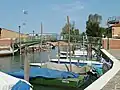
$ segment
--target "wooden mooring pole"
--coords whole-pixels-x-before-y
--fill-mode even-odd
[[[69,16],[67,16],[67,25],[69,33],[69,37],[68,41],[69,51],[70,56],[69,60],[70,62],[70,71],[72,71],[71,58],[71,51],[70,38],[70,27]]]
[[[58,62],[60,65],[60,44],[59,46],[60,43],[58,39]]]
[[[28,58],[27,53],[28,52],[25,52],[25,56],[24,65],[24,79],[29,82],[29,71],[30,67]]]
[[[20,54],[21,56],[21,30],[20,32],[21,26],[17,26],[19,27],[19,42]]]
[[[42,39],[43,30],[43,26],[41,21],[41,30],[40,41],[40,46],[39,44],[40,49],[42,49],[42,45],[43,39],[42,41],[43,37]]]

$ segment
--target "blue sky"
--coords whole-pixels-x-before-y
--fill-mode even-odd
[[[59,33],[66,22],[66,17],[67,15],[70,16],[70,20],[73,21],[75,21],[76,27],[76,28],[80,29],[80,32],[85,31],[85,25],[88,15],[91,14],[97,13],[101,15],[102,15],[103,20],[102,21],[102,25],[105,26],[106,24],[106,20],[111,16],[119,16],[120,14],[120,0],[0,0],[0,27],[10,29],[16,31],[18,31],[18,26],[20,25],[22,26],[21,31],[21,32],[25,33],[29,33],[33,31],[33,29],[36,33],[40,32],[40,23],[42,22],[43,24],[44,32],[53,33]],[[29,11],[28,12],[28,14],[26,16],[23,12],[23,10]],[[26,25],[22,25],[25,21]]]

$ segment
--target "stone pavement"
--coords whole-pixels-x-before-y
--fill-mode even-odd
[[[119,60],[120,60],[120,49],[110,49],[112,50],[107,50],[108,52]]]
[[[118,72],[105,86],[100,90],[120,90],[120,71],[118,71]],[[108,50],[109,53],[119,60],[120,60],[120,49],[115,49],[111,50]]]

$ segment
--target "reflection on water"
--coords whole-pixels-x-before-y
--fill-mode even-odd
[[[21,62],[19,56],[15,56],[11,57],[4,57],[0,58],[0,70],[3,71],[11,71],[19,69],[21,65]]]
[[[16,55],[18,56],[12,56],[4,57],[0,57],[0,70],[3,71],[7,71],[8,72],[9,71],[13,71],[18,70],[22,67],[21,66],[25,65],[24,64],[25,55],[20,55],[22,56]],[[49,52],[40,52],[28,53],[27,56],[28,60],[33,63],[47,62],[49,59],[48,58],[50,55],[50,58],[55,58],[56,56],[56,50],[51,50],[50,54]]]

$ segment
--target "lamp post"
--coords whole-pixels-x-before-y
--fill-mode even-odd
[[[32,38],[34,41],[34,29],[33,32],[33,38]]]
[[[19,41],[20,53],[21,56],[21,35],[20,32],[21,34],[20,29],[21,31],[21,26],[17,26],[19,27]]]

